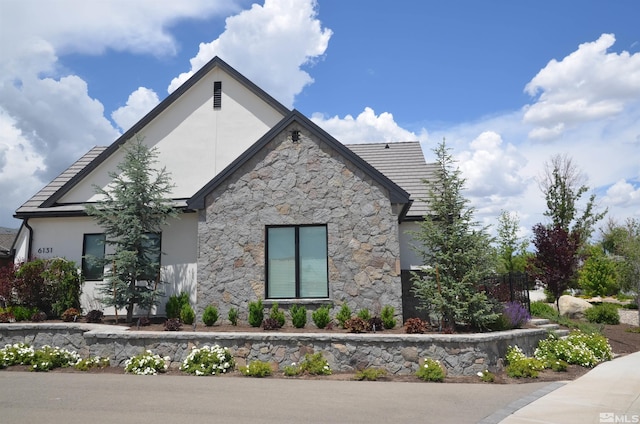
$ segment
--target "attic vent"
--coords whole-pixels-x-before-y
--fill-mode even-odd
[[[214,83],[213,96],[213,108],[216,109],[220,109],[221,107],[222,93],[222,82],[220,81],[215,81]]]

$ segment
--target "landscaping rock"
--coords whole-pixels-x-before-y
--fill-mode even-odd
[[[560,315],[569,317],[574,319],[583,318],[586,310],[593,306],[585,300],[568,295],[564,295],[559,298],[558,304]]]

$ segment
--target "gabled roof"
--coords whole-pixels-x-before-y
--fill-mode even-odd
[[[43,204],[54,195],[80,173],[93,163],[95,159],[107,150],[107,147],[101,146],[96,146],[69,167],[21,206],[16,211],[15,217],[22,217],[26,214],[36,214],[42,211]]]
[[[14,241],[19,230],[4,227],[0,227],[0,258],[4,257],[8,257],[11,253],[13,246]]]
[[[424,181],[432,179],[436,168],[436,163],[427,164],[421,147],[418,141],[410,142],[374,143],[345,145],[350,149],[405,190],[410,193],[413,203],[406,218],[422,218],[430,211],[425,201],[428,197],[428,188]]]
[[[287,115],[290,110],[218,57],[216,56],[140,120],[108,147],[103,149],[97,156],[93,157],[92,161],[81,169],[71,167],[62,174],[68,175],[68,171],[75,171],[75,173],[65,180],[62,185],[59,180],[54,186],[55,181],[48,185],[18,210],[15,216],[18,217],[25,212],[24,207],[32,207],[37,204],[36,208],[49,208],[55,206],[57,201],[87,175],[114,153],[119,147],[138,133],[146,126],[212,70],[216,67],[222,69],[261,99],[283,115]]]
[[[355,165],[375,181],[387,189],[388,189],[391,203],[406,204],[405,211],[411,202],[409,193],[330,135],[298,111],[294,110],[269,131],[226,168],[222,171],[187,201],[187,206],[192,209],[203,209],[205,205],[205,198],[227,178],[234,173],[279,134],[289,126],[294,123],[308,131],[317,139],[325,143]]]

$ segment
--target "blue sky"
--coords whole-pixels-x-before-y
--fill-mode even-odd
[[[433,161],[432,148],[445,136],[467,181],[468,194],[481,221],[492,225],[502,209],[517,213],[525,235],[535,223],[543,221],[544,201],[535,181],[552,155],[567,154],[584,173],[600,204],[616,220],[640,216],[640,33],[637,22],[640,6],[636,0],[563,2],[542,0],[535,2],[493,1],[405,1],[273,0],[256,3],[228,0],[82,2],[74,0],[46,2],[7,0],[0,3],[0,53],[5,59],[0,65],[0,226],[17,227],[21,222],[10,217],[18,206],[95,144],[107,145],[215,54],[291,108],[298,109],[344,143],[420,140],[427,160]]]

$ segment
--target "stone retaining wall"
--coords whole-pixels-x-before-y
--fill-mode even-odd
[[[519,345],[527,355],[531,355],[539,340],[546,338],[548,332],[543,329],[524,329],[490,333],[457,335],[433,334],[418,335],[379,333],[356,334],[338,333],[288,333],[266,332],[239,333],[130,331],[105,325],[87,324],[0,324],[0,345],[24,342],[37,348],[48,345],[76,351],[83,357],[98,355],[111,358],[111,366],[122,366],[125,360],[147,349],[162,356],[170,356],[176,367],[185,358],[192,347],[217,344],[230,349],[239,365],[255,360],[274,362],[281,368],[299,360],[307,353],[322,352],[335,372],[347,372],[368,367],[384,368],[392,374],[406,374],[415,372],[421,360],[428,357],[439,360],[446,366],[449,375],[474,375],[479,371],[487,369],[494,371],[502,366],[502,361],[508,345]]]

